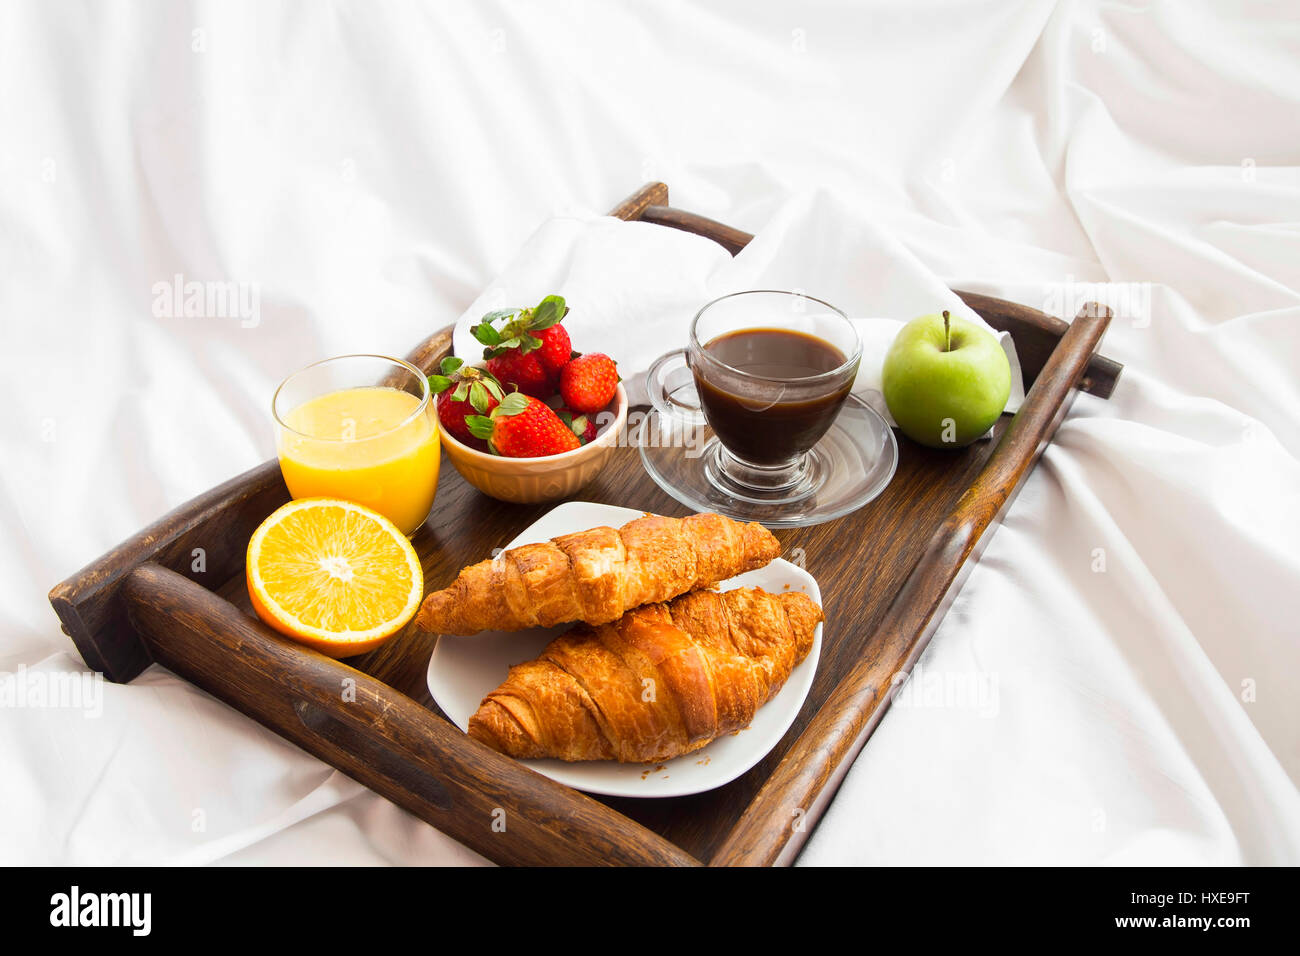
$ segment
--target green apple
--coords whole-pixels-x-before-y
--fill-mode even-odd
[[[882,371],[882,389],[888,409],[904,434],[923,445],[939,448],[965,447],[986,433],[1005,408],[1010,393],[1011,377],[1008,359],[996,337],[982,327],[947,312],[914,318],[899,331],[885,358]]]

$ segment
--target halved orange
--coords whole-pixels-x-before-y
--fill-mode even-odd
[[[391,521],[369,508],[340,499],[308,498],[291,501],[270,515],[251,536],[247,552],[246,573],[248,590],[255,613],[271,628],[337,659],[371,650],[402,629],[419,607],[423,590],[422,568],[413,546]]]

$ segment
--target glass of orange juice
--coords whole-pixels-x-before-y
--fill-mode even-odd
[[[411,535],[422,525],[434,501],[440,462],[440,447],[435,408],[427,379],[417,368],[401,360],[375,355],[348,355],[317,362],[288,377],[278,388],[273,399],[279,460],[284,479],[293,498],[320,497],[340,498],[368,506],[391,520],[404,534]]]

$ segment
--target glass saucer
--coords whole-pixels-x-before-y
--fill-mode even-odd
[[[769,495],[733,483],[721,469],[724,452],[712,429],[651,409],[643,420],[636,438],[644,467],[655,482],[676,500],[697,511],[713,511],[737,520],[756,521],[770,528],[812,526],[856,511],[879,495],[892,478],[898,463],[898,445],[891,428],[870,405],[850,393],[832,427],[809,454],[804,473],[794,487]]]

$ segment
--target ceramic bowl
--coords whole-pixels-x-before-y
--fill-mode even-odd
[[[470,484],[491,497],[514,503],[535,503],[568,497],[593,480],[607,462],[625,428],[628,409],[626,391],[619,383],[613,405],[615,419],[605,425],[593,440],[582,447],[556,455],[536,458],[512,458],[493,455],[467,446],[451,435],[439,424],[442,447],[455,468]]]

